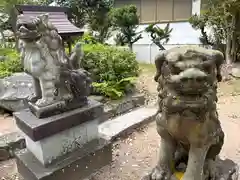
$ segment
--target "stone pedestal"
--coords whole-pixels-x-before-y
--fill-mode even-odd
[[[112,155],[111,150],[111,144],[106,140],[98,138],[98,126],[103,114],[103,107],[101,103],[91,100],[90,99],[88,105],[84,107],[46,118],[39,119],[29,110],[13,113],[17,124],[25,136],[27,148],[17,153],[17,160],[18,170],[25,180],[59,180],[64,179],[79,180],[86,177],[98,169],[111,162]]]
[[[238,180],[239,178],[239,167],[236,163],[229,159],[227,159],[223,160],[218,157],[217,156],[216,163],[216,176],[215,178],[211,178],[211,180]],[[170,180],[180,180],[182,179],[187,166],[185,163],[181,163],[176,169]],[[142,180],[153,180],[151,177],[151,171],[150,173],[140,179]],[[205,177],[207,178],[203,178],[203,180],[209,180],[209,177]]]

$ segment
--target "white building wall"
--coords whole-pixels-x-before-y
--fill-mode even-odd
[[[191,23],[185,22],[172,22],[174,23],[170,23],[170,28],[173,28],[169,42],[163,46],[167,49],[171,49],[170,48],[182,45],[187,45],[185,44],[192,45],[199,45],[201,44],[199,40],[200,34],[202,34],[198,31],[194,30],[190,24]],[[153,44],[150,37],[147,33],[143,32],[142,34],[143,38],[141,39],[133,45],[133,50],[136,54],[136,57],[139,62],[148,63],[153,63],[155,57],[159,51],[157,45]],[[200,14],[201,0],[194,0],[193,2],[192,11],[193,15],[196,14]],[[138,29],[139,32],[144,31],[144,29],[149,25],[140,25]],[[164,28],[166,25],[166,23],[165,23],[158,24],[159,27]]]

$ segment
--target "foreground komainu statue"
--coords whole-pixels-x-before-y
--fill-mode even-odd
[[[63,45],[62,39],[57,30],[49,21],[48,14],[44,14],[37,17],[30,17],[22,15],[19,15],[17,21],[17,33],[19,40],[21,55],[25,72],[29,74],[33,77],[35,84],[36,96],[30,99],[35,109],[44,108],[52,109],[52,112],[56,108],[64,110],[78,107],[87,103],[87,97],[89,93],[91,81],[88,72],[82,69],[78,69],[79,67],[77,62],[82,56],[79,49],[81,46],[77,44],[73,53],[70,58],[67,57]]]
[[[157,165],[148,177],[152,180],[170,180],[173,176],[173,167],[178,165],[183,160],[186,162],[187,166],[182,180],[213,180],[217,179],[218,174],[216,170],[215,163],[216,157],[220,152],[223,145],[224,137],[216,108],[217,96],[217,82],[221,80],[220,67],[224,60],[223,54],[219,51],[209,50],[199,47],[183,46],[185,47],[176,48],[162,52],[156,58],[155,63],[157,70],[155,79],[159,84],[158,88],[159,96],[159,111],[156,118],[157,126],[157,130],[161,138],[159,158]]]

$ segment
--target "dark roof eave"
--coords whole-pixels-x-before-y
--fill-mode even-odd
[[[69,11],[69,9],[65,7],[59,7],[51,6],[47,6],[31,5],[15,5],[16,9],[21,12],[24,11],[31,11],[46,12],[63,12],[68,13]]]
[[[56,12],[65,13],[66,17],[66,20],[70,22],[74,27],[75,30],[70,30],[70,32],[66,32],[66,31],[61,32],[61,27],[59,30],[57,26],[56,27],[59,31],[60,36],[64,37],[73,36],[81,35],[85,32],[84,31],[72,24],[68,18],[67,15],[68,8],[62,7],[45,6],[29,5],[15,5],[16,8],[19,13],[21,14],[25,12]],[[14,23],[16,23],[15,21]]]
[[[85,31],[78,31],[80,32],[75,32],[63,33],[59,32],[59,35],[63,37],[72,36],[82,35],[84,32]]]

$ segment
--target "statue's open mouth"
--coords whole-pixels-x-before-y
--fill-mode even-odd
[[[188,95],[192,95],[192,96],[196,95],[196,96],[200,95],[204,93],[208,90],[209,86],[208,80],[208,76],[205,72],[200,70],[196,68],[191,68],[184,71],[183,71],[177,75],[171,75],[169,79],[169,84],[171,88],[172,89],[179,92],[184,95],[184,94]]]
[[[20,39],[30,40],[34,40],[40,37],[41,36],[38,32],[36,26],[35,26],[32,24],[19,24],[17,28],[18,28],[17,35]]]

